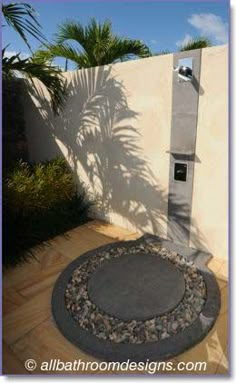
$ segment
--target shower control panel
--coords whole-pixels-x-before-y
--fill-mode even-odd
[[[179,181],[186,182],[187,178],[187,164],[183,163],[175,163],[174,170],[174,180]]]

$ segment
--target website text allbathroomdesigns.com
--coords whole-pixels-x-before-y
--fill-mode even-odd
[[[150,374],[170,372],[191,372],[198,371],[202,372],[206,371],[207,367],[207,363],[202,361],[196,362],[181,362],[175,363],[172,361],[163,361],[159,362],[146,360],[145,362],[136,362],[129,360],[122,362],[105,362],[89,361],[85,362],[80,360],[76,360],[64,362],[59,359],[52,359],[48,361],[43,361],[39,363],[33,359],[29,359],[25,361],[25,367],[27,371],[35,371],[36,369],[46,373],[49,372],[87,372],[125,372],[142,372]]]

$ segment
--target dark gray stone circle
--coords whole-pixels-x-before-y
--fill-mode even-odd
[[[88,282],[88,294],[91,300],[100,310],[124,321],[142,321],[163,315],[176,307],[183,297],[185,290],[185,281],[183,273],[170,262],[165,259],[146,253],[139,252],[121,256],[102,263],[102,265],[95,270]]]
[[[146,235],[135,241],[120,242],[104,246],[88,252],[74,260],[62,273],[55,284],[52,296],[52,308],[53,316],[58,327],[65,337],[85,352],[103,360],[112,361],[124,361],[128,360],[141,361],[164,360],[184,351],[201,341],[212,327],[217,317],[220,307],[220,292],[214,276],[205,265],[205,261],[209,258],[209,254],[197,251],[193,249],[179,246],[151,235]],[[156,332],[157,326],[156,319],[163,318],[164,324],[168,324],[168,319],[182,302],[166,315],[158,316],[150,320],[140,321],[135,321],[136,335],[132,335],[127,327],[133,321],[125,321],[108,315],[100,310],[93,303],[87,304],[90,300],[88,293],[84,287],[88,285],[88,276],[91,276],[102,262],[109,262],[110,254],[115,258],[131,252],[142,251],[146,253],[147,248],[151,249],[150,253],[165,259],[168,253],[168,262],[172,256],[172,262],[182,263],[177,267],[184,268],[186,263],[191,265],[194,259],[193,273],[201,277],[206,290],[204,301],[198,308],[197,316],[195,308],[193,317],[182,327],[166,332],[166,328]],[[79,302],[77,314],[73,309],[77,306],[69,300],[70,304],[68,307],[68,293],[70,296],[70,287],[74,277],[84,279],[85,284],[76,284],[81,290],[77,298]],[[110,319],[116,328],[120,328],[122,332],[116,337],[112,337]],[[104,318],[109,330],[104,328]],[[154,335],[152,339],[152,328],[155,328]],[[192,300],[194,298],[187,294],[188,299]],[[175,247],[179,254],[173,253]],[[94,315],[95,323],[90,317]],[[102,328],[99,322],[102,318]],[[196,308],[193,301],[191,305]],[[97,318],[99,324],[96,328]],[[101,315],[100,320],[97,316]]]
[[[193,263],[188,261],[184,257],[157,244],[147,244],[136,243],[128,248],[120,246],[112,248],[108,251],[101,250],[74,271],[66,289],[65,296],[66,306],[72,317],[79,325],[99,338],[110,340],[116,343],[141,343],[157,341],[174,335],[190,325],[200,313],[205,302],[206,288],[203,278]],[[89,285],[96,273],[107,268],[111,271],[114,262],[123,265],[125,260],[136,257],[132,263],[134,270],[130,270],[131,276],[127,274],[120,289],[118,285],[115,289],[119,296],[109,296],[109,292],[104,289],[100,292],[100,286],[93,286],[98,291],[96,296],[100,301],[100,307],[90,294]],[[146,302],[150,288],[146,290],[144,286],[136,290],[130,281],[134,284],[138,284],[136,273],[138,269],[142,274],[142,268],[138,265],[144,266],[144,262],[148,262],[148,271],[151,278],[146,274],[146,282],[151,283],[157,287],[157,283],[152,275],[160,276],[160,270],[156,270],[160,264],[165,266],[167,274],[162,276],[162,291],[168,288],[169,295],[162,297],[162,309],[164,304],[164,298],[166,302],[165,306],[167,311],[161,314],[155,305],[160,297],[159,291],[152,290],[152,297],[155,301],[150,303]],[[179,278],[179,291],[182,298],[179,305],[174,292],[169,290],[168,283],[168,276],[170,285],[174,268]],[[122,299],[123,289],[127,294],[129,290],[129,298],[134,298],[133,312],[128,300]],[[110,280],[104,287],[114,292],[114,286],[108,284],[115,282]],[[140,301],[146,309],[138,307],[140,300],[138,293],[146,292]],[[119,309],[118,314],[110,312],[115,309]],[[153,309],[157,311],[155,316],[151,316]],[[142,318],[130,315],[143,314]],[[168,306],[168,302],[172,303],[173,309]],[[104,291],[106,299],[101,296]],[[180,282],[182,277],[184,285]],[[127,303],[126,307],[121,303]],[[117,270],[113,270],[115,275]]]

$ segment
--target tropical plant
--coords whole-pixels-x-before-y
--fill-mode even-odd
[[[191,50],[204,48],[209,47],[212,45],[211,41],[206,37],[197,37],[190,40],[190,41],[180,47],[179,51],[182,51],[180,52]]]
[[[182,45],[179,49],[180,52],[191,50],[204,48],[212,46],[211,40],[206,37],[197,37],[192,39],[185,44]],[[172,53],[168,50],[162,50],[164,51],[157,52],[152,55],[156,56],[169,54]]]
[[[35,54],[28,58],[24,59],[20,58],[20,52],[15,54],[10,57],[7,56],[6,51],[9,45],[2,50],[2,66],[3,78],[7,79],[20,75],[22,77],[26,77],[32,81],[33,86],[35,86],[33,79],[35,78],[41,81],[47,89],[51,97],[52,108],[55,114],[63,107],[66,96],[66,89],[64,81],[61,75],[61,69],[58,67],[53,65],[44,58],[40,57]],[[41,42],[46,41],[40,29],[40,25],[36,19],[36,12],[29,4],[23,3],[12,3],[14,4],[2,5],[2,12],[5,19],[9,26],[13,27],[23,39],[32,52],[31,48],[26,35],[28,33]]]
[[[35,38],[41,42],[45,42],[45,38],[41,31],[41,27],[36,18],[36,13],[33,7],[26,3],[12,3],[8,4],[2,4],[2,12],[5,19],[8,25],[12,27],[22,38],[31,51],[31,47],[27,38],[27,33],[28,33]]]
[[[5,267],[17,264],[28,259],[28,257],[33,255],[31,248],[35,246],[44,247],[44,242],[52,238],[88,221],[93,203],[85,194],[86,190],[81,184],[79,194],[74,183],[73,174],[67,165],[65,160],[58,158],[53,160],[35,165],[25,163],[21,161],[17,162],[14,166],[3,179],[3,264]]]
[[[162,51],[158,51],[160,52],[153,53],[153,56],[157,56],[170,54],[172,53],[168,50],[164,50]]]
[[[9,57],[6,56],[5,53],[6,48],[4,48],[2,52],[2,71],[4,79],[9,79],[16,76],[19,74],[24,77],[32,81],[33,86],[35,86],[34,79],[37,79],[42,82],[47,89],[50,95],[51,99],[52,108],[55,114],[57,114],[59,110],[63,108],[66,97],[66,85],[61,75],[61,71],[58,67],[54,66],[49,63],[38,60],[37,57],[32,56],[32,57],[25,59],[20,59],[20,53]]]
[[[93,17],[87,26],[83,27],[80,23],[72,21],[68,21],[61,24],[58,28],[54,43],[48,45],[46,50],[41,50],[37,53],[42,57],[48,60],[52,60],[56,57],[62,57],[75,63],[77,68],[85,68],[109,64],[114,62],[127,60],[133,57],[147,57],[151,55],[149,48],[139,40],[135,40],[127,38],[123,38],[113,34],[111,22],[107,21],[103,23],[98,23]],[[72,44],[71,40],[78,45]]]

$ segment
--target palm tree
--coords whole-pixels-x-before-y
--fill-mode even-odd
[[[37,53],[48,60],[52,60],[56,57],[62,57],[75,63],[77,68],[86,68],[114,63],[114,62],[127,60],[133,57],[147,57],[151,55],[151,53],[149,49],[142,41],[119,37],[113,34],[112,29],[111,22],[107,21],[103,23],[98,23],[93,17],[87,26],[82,26],[79,22],[68,21],[59,25],[54,43],[49,45],[46,50],[41,50]],[[68,40],[75,42],[77,46],[71,44]]]
[[[45,42],[45,38],[41,31],[41,27],[36,18],[36,13],[33,7],[26,3],[11,3],[6,5],[2,4],[2,12],[5,19],[8,25],[12,27],[22,38],[31,51],[31,47],[27,38],[26,33],[28,33],[39,41],[41,42]]]
[[[179,51],[182,52],[190,50],[199,49],[209,47],[212,45],[211,41],[206,37],[197,37],[190,40],[190,41],[180,47]]]
[[[191,50],[204,48],[209,47],[213,46],[212,45],[211,41],[206,37],[197,37],[190,40],[190,41],[180,47],[179,52],[182,52]],[[169,54],[173,53],[168,50],[162,50],[164,51],[157,52],[153,54],[153,56],[157,56],[162,55]]]
[[[63,108],[66,97],[66,93],[65,84],[60,74],[61,73],[60,69],[40,60],[33,56],[27,59],[21,59],[19,53],[7,58],[5,54],[5,47],[2,52],[2,69],[3,79],[8,80],[14,77],[18,77],[18,73],[20,76],[31,80],[32,85],[35,86],[34,79],[37,79],[42,82],[47,89],[50,95],[51,99],[51,103],[54,114],[58,114],[59,110]]]
[[[173,53],[171,52],[170,51],[166,49],[166,50],[161,51],[153,53],[152,55],[154,56],[158,56],[165,55]]]
[[[25,77],[31,80],[34,87],[34,83],[33,79],[36,78],[42,82],[47,89],[51,97],[51,102],[54,113],[57,114],[59,110],[63,107],[66,96],[65,84],[61,76],[61,69],[52,65],[44,59],[36,54],[29,58],[25,59],[20,59],[20,53],[13,55],[9,58],[6,54],[6,50],[8,46],[6,46],[2,52],[2,70],[4,79],[15,77],[20,73],[21,77]],[[7,24],[17,31],[31,51],[32,52],[27,36],[27,33],[41,42],[41,43],[47,41],[40,30],[41,26],[36,19],[36,12],[29,4],[23,3],[11,3],[13,4],[2,5],[2,12]]]

